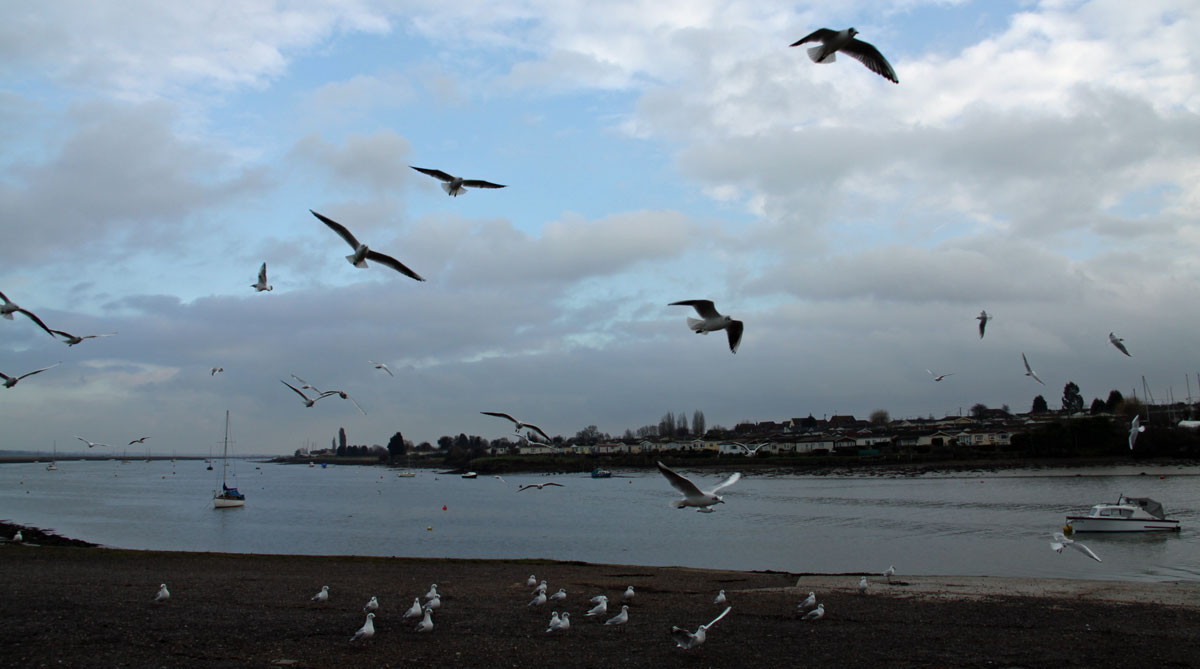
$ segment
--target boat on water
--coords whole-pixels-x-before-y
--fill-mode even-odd
[[[461,475],[462,478],[467,479],[475,479],[479,475],[475,472],[471,471],[465,473]]]
[[[1180,531],[1179,520],[1167,518],[1162,504],[1150,498],[1137,498],[1120,495],[1116,504],[1103,503],[1093,506],[1087,515],[1068,515],[1066,519],[1065,534],[1071,534],[1077,532],[1133,532]]]
[[[238,491],[236,487],[232,488],[227,485],[228,459],[229,413],[227,409],[225,424],[224,449],[222,461],[221,490],[214,490],[213,500],[215,509],[241,507],[245,505],[245,496]]]
[[[53,446],[53,453],[51,461],[46,465],[46,470],[51,471],[58,470],[55,462],[56,458],[56,440]]]
[[[592,478],[612,478],[612,472],[600,466],[597,466],[592,470],[591,475]]]
[[[414,472],[408,471],[397,472],[397,477],[404,478],[409,478],[417,476]]]

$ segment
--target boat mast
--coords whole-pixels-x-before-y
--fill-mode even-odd
[[[222,490],[223,492],[226,486],[227,464],[228,440],[229,422],[229,411],[227,408],[226,415],[225,425],[224,446],[222,476]]]

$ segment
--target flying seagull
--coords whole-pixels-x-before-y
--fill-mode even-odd
[[[296,380],[300,385],[301,390],[307,390],[311,389],[315,392],[319,393],[323,392],[316,387],[310,384],[304,380],[292,373],[292,378]]]
[[[13,314],[18,312],[25,315],[45,331],[53,337],[55,336],[52,330],[49,329],[39,317],[9,300],[1,291],[0,294],[0,316],[9,320],[14,320]]]
[[[377,369],[380,369],[388,373],[389,375],[394,377],[394,375],[390,370],[386,364],[372,361],[368,361]]]
[[[52,334],[62,337],[63,342],[67,344],[69,347],[81,343],[87,339],[94,338],[115,336],[117,332],[103,334],[78,336],[59,330],[51,330]]]
[[[794,47],[811,42],[820,42],[821,46],[809,48],[807,52],[811,60],[816,63],[833,63],[839,51],[859,61],[873,72],[893,82],[898,84],[898,78],[894,70],[877,48],[868,43],[855,39],[855,35],[860,33],[852,27],[838,32],[827,28],[818,29],[789,46]]]
[[[520,421],[507,413],[499,412],[482,411],[479,413],[486,415],[504,418],[514,423],[515,427],[514,432],[518,433],[523,428],[529,428],[544,437],[548,443],[552,439],[538,426]]]
[[[312,214],[334,231],[356,251],[352,254],[345,257],[354,267],[363,268],[368,267],[366,260],[370,260],[380,263],[416,280],[425,281],[422,277],[399,261],[388,255],[369,249],[365,244],[361,244],[347,228],[336,222],[314,211],[310,210]]]
[[[1029,376],[1041,384],[1045,385],[1044,383],[1036,374],[1031,368],[1026,357],[1024,353],[1022,353],[1024,364],[1026,370],[1025,375]]]
[[[1140,425],[1140,415],[1135,415],[1131,422],[1131,425],[1129,433],[1128,442],[1130,450],[1133,450],[1138,434],[1145,431],[1145,426]]]
[[[744,452],[744,455],[749,456],[754,456],[763,446],[767,445],[766,442],[761,443],[757,445],[752,448],[738,442],[729,442],[741,448]]]
[[[108,447],[109,445],[101,443],[92,442],[77,435],[76,438],[86,443],[90,449],[97,446]]]
[[[561,484],[553,482],[546,482],[548,483],[532,484],[528,484],[521,486],[517,492],[520,492],[531,488],[535,488],[541,490],[545,486],[549,486],[566,487]]]
[[[1050,545],[1052,549],[1061,554],[1064,548],[1068,546],[1083,553],[1092,559],[1098,562],[1103,562],[1098,556],[1083,544],[1069,539],[1059,531],[1053,534],[1054,541]]]
[[[258,279],[256,283],[251,285],[257,292],[272,291],[274,287],[267,283],[267,278],[266,263],[264,262],[261,266],[258,273]]]
[[[495,189],[503,188],[507,186],[476,179],[466,179],[450,175],[441,170],[409,166],[415,170],[445,182],[441,186],[452,198],[466,193],[467,188],[482,188]]]
[[[741,341],[743,330],[743,322],[719,314],[714,307],[714,303],[710,300],[686,300],[668,304],[668,306],[692,306],[702,318],[701,319],[687,318],[688,327],[698,334],[705,334],[709,332],[723,329],[727,331],[728,342],[732,353],[736,353]]]
[[[145,440],[149,438],[148,436],[144,436],[130,441],[128,445],[131,445],[135,443],[139,443],[144,444]]]
[[[210,376],[215,376],[216,373],[220,373],[225,371],[223,367],[212,367],[210,370]]]
[[[311,408],[318,400],[328,396],[327,394],[323,394],[319,395],[315,398],[310,398],[302,391],[289,384],[285,381],[280,380],[283,384],[291,389],[301,397],[304,403],[306,408]]]
[[[987,322],[993,318],[993,317],[987,314],[986,310],[982,310],[980,314],[981,315],[975,318],[980,321],[979,326],[979,333],[981,340],[984,336],[985,330]]]
[[[1109,332],[1109,341],[1121,352],[1127,356],[1131,357],[1131,355],[1126,348],[1124,344],[1124,339],[1116,336],[1113,332]]]
[[[53,365],[26,373],[19,376],[10,376],[1,372],[0,371],[0,376],[4,381],[4,388],[11,388],[17,384],[21,380],[25,378],[42,372],[57,366],[62,363],[60,362]]]
[[[695,507],[706,507],[725,502],[717,493],[723,489],[737,482],[741,478],[741,473],[734,473],[713,489],[706,492],[702,491],[690,480],[678,474],[664,465],[660,461],[656,463],[659,470],[674,488],[685,496],[681,499],[673,501],[671,505],[676,508]]]
[[[367,415],[367,412],[351,397],[346,392],[339,390],[331,390],[320,393],[320,395],[317,399],[328,396],[335,395],[339,396],[342,400],[350,400],[363,415]]]
[[[373,621],[375,617],[375,613],[367,613],[365,623],[354,635],[350,640],[352,642],[362,640],[367,640],[373,637],[375,632]]]
[[[673,626],[671,632],[672,637],[679,648],[687,649],[691,649],[703,644],[706,640],[706,633],[709,628],[724,617],[731,611],[732,607],[726,607],[723,612],[710,622],[699,626],[695,633],[689,632],[685,629]]]
[[[948,373],[939,375],[935,375],[931,370],[927,369],[927,374],[928,372],[935,382],[939,382],[946,378],[954,373]]]

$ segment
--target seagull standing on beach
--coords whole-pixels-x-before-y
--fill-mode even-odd
[[[560,588],[559,591],[549,596],[549,601],[557,601],[566,599],[567,595],[565,588]]]
[[[1082,543],[1069,539],[1059,531],[1053,534],[1054,541],[1050,543],[1051,548],[1055,551],[1061,554],[1064,548],[1068,546],[1083,553],[1092,559],[1098,562],[1103,562],[1098,556]]]
[[[975,318],[980,321],[979,326],[979,335],[981,340],[984,336],[985,330],[987,322],[993,318],[993,317],[988,314],[986,310],[982,310],[980,314],[981,315]]]
[[[633,600],[636,594],[632,585],[629,585],[622,595],[622,599],[625,603]]]
[[[802,620],[818,620],[823,617],[824,613],[824,608],[823,603],[817,605],[817,608],[809,612],[804,616],[803,616]]]
[[[668,468],[659,460],[656,466],[672,486],[684,495],[683,499],[672,501],[672,506],[676,508],[695,507],[707,507],[724,502],[723,498],[717,494],[723,489],[736,483],[741,477],[741,473],[734,473],[710,491],[706,492],[702,491],[691,481]]]
[[[544,592],[538,592],[532,601],[527,605],[534,607],[540,607],[544,605],[547,601],[547,597]]]
[[[621,612],[616,615],[605,622],[605,626],[621,626],[624,630],[624,625],[628,622],[629,618],[628,610],[630,606],[626,605],[622,605]]]
[[[11,376],[0,372],[0,376],[4,381],[4,388],[12,388],[21,380],[25,378],[42,372],[57,366],[62,362],[53,365],[26,373],[19,376]]]
[[[496,189],[505,188],[506,186],[482,180],[457,177],[440,170],[410,166],[414,170],[433,177],[444,182],[441,186],[452,198],[466,193],[467,188],[477,188]]]
[[[1124,344],[1124,339],[1116,336],[1113,332],[1109,332],[1109,341],[1121,352],[1130,358],[1131,356]]]
[[[827,28],[818,29],[789,46],[793,47],[812,42],[820,42],[821,46],[809,48],[807,52],[813,63],[833,63],[839,51],[859,61],[873,72],[893,82],[898,84],[898,78],[892,67],[875,46],[856,39],[855,35],[860,33],[852,27],[838,32]]]
[[[535,588],[532,594],[545,593],[548,587],[547,582],[544,578]]]
[[[363,610],[371,612],[379,610],[379,604],[376,596],[372,596],[365,606]]]
[[[274,287],[267,283],[267,278],[266,263],[264,262],[259,269],[257,283],[251,285],[257,292],[272,291]]]
[[[12,542],[19,543],[23,542],[23,537],[22,533],[19,529],[12,537]]]
[[[560,624],[560,617],[558,611],[553,611],[548,626],[546,630],[547,633],[557,630]]]
[[[672,627],[671,634],[678,647],[687,650],[700,646],[706,641],[706,633],[709,628],[724,617],[730,612],[732,607],[727,607],[721,614],[707,624],[700,625],[698,629],[693,633],[689,632],[685,629],[675,626]]]
[[[1045,385],[1044,383],[1031,368],[1026,357],[1024,353],[1022,353],[1022,357],[1026,371],[1024,375],[1029,376],[1041,384]]]
[[[165,583],[163,583],[158,590],[154,599],[155,602],[162,602],[166,601],[170,598],[170,594],[167,587]]]
[[[891,578],[896,572],[894,565],[892,565],[886,570],[882,573],[887,579],[890,584]]]
[[[862,576],[858,584],[857,589],[859,594],[862,595],[867,593],[869,585],[866,576]]]
[[[51,333],[62,338],[62,341],[70,347],[82,343],[85,339],[115,336],[117,332],[101,334],[77,336],[64,331],[56,330],[50,330]]]
[[[329,586],[326,585],[321,587],[323,588],[319,592],[311,598],[311,601],[323,602],[327,602],[329,598]]]
[[[413,605],[406,611],[402,617],[404,619],[420,617],[422,616],[422,609],[419,598],[414,598]]]
[[[594,597],[592,601],[595,602],[595,606],[584,615],[588,617],[600,616],[605,614],[607,610],[607,596],[600,595],[598,601]]]
[[[377,369],[381,369],[382,370],[394,377],[394,375],[391,371],[386,364],[372,361],[368,361]]]
[[[725,590],[721,589],[718,594],[715,598],[713,603],[718,605],[727,603],[727,599],[726,597]]]
[[[439,609],[441,605],[440,595],[435,597],[428,599],[423,606],[424,609],[435,610]]]
[[[480,414],[496,417],[505,418],[515,424],[514,432],[519,433],[522,428],[528,428],[540,434],[548,443],[552,439],[538,426],[520,421],[509,414],[502,412],[481,411]]]
[[[415,628],[417,632],[430,632],[433,630],[434,626],[431,615],[432,612],[430,608],[425,608],[423,620]]]
[[[1131,422],[1131,425],[1129,433],[1128,442],[1130,450],[1133,450],[1138,434],[1145,431],[1145,426],[1140,425],[1140,415],[1135,415]]]
[[[705,334],[725,328],[730,349],[732,353],[736,354],[742,337],[744,327],[743,322],[721,314],[717,312],[711,300],[686,300],[671,303],[667,306],[692,306],[702,318],[698,319],[687,317],[687,323],[689,328],[698,334]]]
[[[535,575],[531,574],[526,582],[526,586],[531,588],[536,586],[538,582]]]
[[[314,211],[310,210],[311,213],[335,232],[356,251],[352,254],[345,257],[354,267],[363,268],[368,268],[367,260],[372,260],[395,270],[418,281],[426,281],[422,277],[399,261],[391,256],[369,249],[367,245],[360,243],[350,231],[339,223]]]
[[[803,611],[805,611],[817,605],[815,593],[810,591],[807,598],[797,606]]]
[[[365,623],[354,635],[350,640],[352,642],[363,640],[364,641],[373,637],[375,632],[373,621],[375,617],[375,613],[367,613]]]

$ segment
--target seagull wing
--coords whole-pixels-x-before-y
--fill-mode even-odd
[[[258,280],[260,283],[265,284],[267,280],[266,271],[266,263],[264,262],[261,266],[258,275]]]
[[[372,250],[368,250],[365,257],[367,259],[374,260],[418,281],[425,281],[425,279],[402,263],[394,258],[385,254]]]
[[[697,311],[699,315],[705,318],[712,318],[720,316],[714,307],[714,303],[710,300],[685,300],[668,304],[668,306],[692,306]]]
[[[695,635],[687,630],[673,625],[671,632],[672,639],[676,642],[678,646],[685,648],[690,648],[692,642],[694,641]]]
[[[1036,380],[1038,382],[1043,385],[1046,385],[1034,372],[1030,371],[1030,376]]]
[[[1098,562],[1103,562],[1100,558],[1086,546],[1078,542],[1067,544]]]
[[[462,185],[469,187],[494,189],[505,188],[506,186],[482,180],[477,180],[473,179],[471,180],[464,180]]]
[[[706,629],[711,628],[711,626],[723,618],[731,611],[732,607],[729,606],[719,615],[705,626]]]
[[[520,422],[509,414],[501,412],[496,412],[482,411],[479,413],[486,415],[505,418],[506,419],[513,422],[515,424],[520,424]]]
[[[3,292],[0,292],[0,300],[1,300],[6,304],[12,304],[11,300],[9,300]]]
[[[53,365],[26,373],[16,378],[20,380],[25,378],[42,372],[57,366],[62,363],[57,363]]]
[[[329,218],[310,209],[312,214],[333,230],[349,244],[353,249],[357,250],[360,244],[354,235],[345,227],[339,223]]]
[[[1024,353],[1022,353],[1022,357],[1023,361],[1027,374],[1032,374],[1032,370],[1030,366]]]
[[[734,320],[726,327],[729,345],[732,353],[736,353],[740,344],[743,332],[743,321]]]
[[[367,415],[367,412],[351,397],[347,395],[346,399],[349,399],[358,409],[363,415]]]
[[[554,482],[548,482],[541,485],[545,486],[549,486],[566,487],[562,484],[561,484]]]
[[[530,488],[534,488],[537,487],[536,484],[526,484],[528,485],[523,485],[519,487],[518,492],[524,491]]]
[[[281,380],[281,383],[288,387],[307,401],[309,398],[300,390],[291,385],[286,382]]]
[[[660,461],[656,463],[659,470],[667,479],[670,485],[687,497],[701,497],[705,495],[695,484],[688,479],[678,474],[664,465]]]
[[[791,47],[795,47],[809,42],[818,41],[823,43],[837,34],[836,31],[826,28],[822,28],[816,30],[799,40],[789,45]]]
[[[866,66],[870,70],[891,81],[898,84],[898,78],[893,68],[879,51],[871,44],[852,38],[847,44],[840,49],[841,52],[854,58]]]
[[[535,425],[524,423],[523,426],[529,428],[535,431],[543,437],[547,442],[551,442],[551,438],[539,427]]]
[[[445,182],[449,182],[454,181],[455,177],[446,173],[446,172],[440,170],[427,168],[422,168],[414,166],[409,166],[413,169],[417,171],[433,177]]]
[[[23,308],[18,308],[17,311],[25,315],[34,322],[51,336],[54,337],[54,331],[48,328],[40,318],[33,313]]]
[[[741,472],[736,472],[730,476],[717,486],[710,491],[710,494],[716,494],[723,489],[732,485],[741,479]]]

